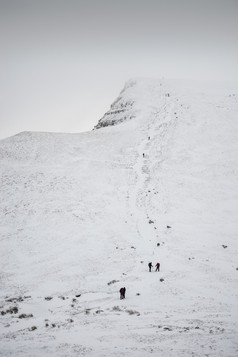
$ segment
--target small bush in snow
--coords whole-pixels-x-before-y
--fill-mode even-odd
[[[138,311],[132,310],[127,310],[125,311],[129,313],[129,315],[134,315],[135,313],[138,317],[140,314]]]
[[[33,314],[22,314],[17,317],[21,319],[24,318],[29,318],[33,317]]]
[[[18,307],[13,307],[9,308],[9,309],[5,311],[1,311],[1,315],[4,315],[8,313],[13,314],[14,312],[14,314],[18,313]]]
[[[8,302],[21,302],[25,300],[21,297],[16,297],[18,298],[12,298],[5,300]]]
[[[118,307],[120,306],[115,306],[111,309],[114,311],[123,311]]]
[[[109,285],[113,284],[117,282],[119,282],[119,280],[113,280],[107,283],[107,285]]]

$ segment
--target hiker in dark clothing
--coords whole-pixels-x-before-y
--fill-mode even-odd
[[[123,296],[125,299],[125,295],[126,289],[124,286],[123,291]]]
[[[144,159],[145,155],[143,152],[143,157]]]
[[[149,267],[149,272],[151,272],[151,269],[153,266],[151,261],[148,265]]]
[[[122,288],[121,288],[119,292],[120,292],[120,299],[124,299],[125,297],[126,288],[124,287]]]
[[[157,263],[156,266],[156,271],[160,271],[160,263]]]

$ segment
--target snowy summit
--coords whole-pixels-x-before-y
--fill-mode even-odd
[[[93,131],[80,134],[62,134],[25,132],[0,141],[1,204],[0,209],[0,255],[1,356],[87,356],[91,357],[194,356],[234,357],[238,355],[237,335],[238,331],[238,261],[237,218],[238,204],[237,183],[238,123],[237,119],[238,101],[237,88],[217,84],[183,81],[148,79],[129,80],[110,109],[98,123]],[[126,287],[125,295],[120,297],[120,289]]]

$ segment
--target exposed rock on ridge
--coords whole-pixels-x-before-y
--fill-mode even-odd
[[[131,119],[135,117],[135,113],[136,111],[134,107],[134,105],[135,101],[131,98],[131,94],[132,94],[130,89],[136,85],[136,81],[134,80],[129,80],[125,85],[123,89],[120,93],[117,99],[112,103],[111,107],[98,122],[94,129],[97,129],[108,126],[112,126]],[[125,94],[126,91],[126,96]]]

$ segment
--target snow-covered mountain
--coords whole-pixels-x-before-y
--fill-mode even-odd
[[[114,103],[92,132],[80,134],[60,134],[24,132],[0,142],[1,197],[0,216],[0,258],[1,356],[177,356],[224,356],[234,357],[238,355],[238,293],[238,256],[237,223],[238,199],[237,183],[238,179],[237,159],[238,153],[237,88],[222,85],[184,81],[137,79],[128,82]],[[154,264],[161,262],[160,272],[147,271],[150,260]],[[119,300],[119,288],[126,286],[126,300]]]

